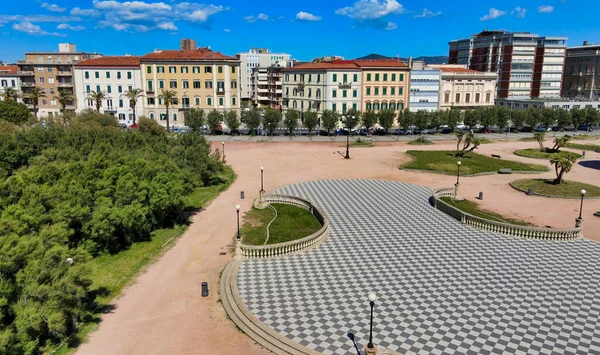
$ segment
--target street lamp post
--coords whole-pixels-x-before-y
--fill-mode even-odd
[[[240,218],[239,220],[240,212],[240,205],[236,205],[237,222],[237,241],[239,241],[241,240],[240,231]]]
[[[369,343],[367,344],[367,348],[370,349],[374,349],[374,345],[372,340],[373,326],[373,312],[376,299],[377,301],[377,297],[374,292],[370,292],[368,295],[368,299],[370,304],[370,326]]]
[[[343,117],[345,124],[346,122],[346,127],[348,131],[347,134],[347,139],[346,152],[345,159],[350,159],[349,147],[350,129],[350,128],[347,121],[350,117],[348,115],[347,117]],[[354,117],[351,118],[354,119]]]
[[[264,167],[261,166],[260,170],[261,172],[261,190],[260,188],[261,195],[264,191]]]
[[[225,143],[226,142],[222,141],[222,160],[225,161]]]
[[[581,198],[579,214],[578,218],[576,220],[576,228],[578,228],[582,226],[583,219],[582,218],[582,213],[584,197],[586,193],[586,190],[582,189],[580,192],[581,194]]]
[[[462,164],[461,161],[458,161],[457,164],[457,177],[455,185],[454,194],[454,198],[455,200],[459,200],[460,199],[458,194],[459,190],[460,182],[459,183],[460,175],[460,168]]]

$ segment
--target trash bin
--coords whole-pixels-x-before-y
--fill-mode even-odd
[[[479,197],[478,198],[479,200],[483,200],[483,192],[479,192]]]
[[[528,188],[527,195],[532,195],[532,188]]]
[[[241,191],[240,196],[241,199],[245,199],[245,195],[244,191]]]

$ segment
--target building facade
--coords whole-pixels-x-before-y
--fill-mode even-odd
[[[564,66],[567,37],[544,37],[527,32],[484,31],[469,38],[449,42],[449,64],[467,65],[469,69],[485,72],[498,73],[497,96],[501,98],[518,97],[536,97],[557,98],[561,96],[562,75]]]
[[[425,69],[421,70],[411,70],[410,77],[410,91],[409,108],[411,112],[416,112],[422,110],[432,112],[439,110],[440,86],[441,84],[441,70],[437,69]]]
[[[360,108],[361,111],[369,110],[392,109],[396,111],[401,110],[408,106],[409,99],[410,69],[407,64],[398,60],[356,60],[355,62],[360,69],[362,74],[362,98]]]
[[[184,125],[184,117],[187,109],[194,108],[209,110],[215,109],[219,111],[236,110],[239,116],[240,104],[240,90],[238,82],[240,63],[237,58],[224,55],[219,52],[214,52],[207,48],[199,48],[191,51],[177,50],[168,50],[156,51],[140,57],[141,69],[141,81],[146,100],[143,110],[145,116],[151,119],[155,119],[162,124],[166,125],[166,108],[160,96],[162,90],[175,90],[178,103],[169,106],[170,123],[175,127]]]
[[[76,89],[74,85],[73,74],[73,65],[82,60],[100,57],[101,55],[94,53],[77,52],[75,44],[59,44],[59,52],[29,52],[25,53],[25,59],[18,61],[21,90],[23,95],[23,100],[32,110],[31,100],[27,97],[34,86],[40,88],[45,93],[46,97],[39,100],[38,117],[50,117],[59,115],[62,108],[54,97],[62,90],[66,90],[75,96]],[[76,108],[73,102],[65,108],[70,109]]]
[[[456,65],[431,65],[427,68],[440,70],[441,74],[441,80],[439,104],[439,110],[458,109],[462,110],[494,105],[497,91],[497,74],[489,72],[484,72],[468,69],[464,66]]]
[[[582,46],[572,47],[567,49],[562,90],[563,97],[570,98],[575,98],[583,100],[596,100],[600,99],[600,69],[599,65],[600,53],[600,45],[590,45],[585,40]]]
[[[294,61],[290,60],[287,61],[279,62],[269,67],[259,67],[253,69],[252,82],[252,104],[256,107],[269,107],[275,109],[281,110],[283,101],[283,89],[282,82],[283,74],[282,69],[293,67]]]
[[[20,82],[18,73],[19,69],[18,66],[0,66],[0,100],[3,100],[2,96],[4,93],[6,88],[14,88],[18,95],[16,100],[21,103],[21,93]]]
[[[84,60],[75,64],[73,74],[76,89],[76,111],[80,112],[86,109],[96,109],[95,102],[90,97],[90,92],[105,92],[107,97],[102,103],[100,112],[114,115],[121,123],[129,125],[133,123],[133,110],[128,99],[125,95],[129,89],[142,89],[140,62],[140,58],[128,56],[122,57],[106,57]],[[145,97],[140,97],[136,105],[135,110],[136,117],[140,117],[143,113]]]
[[[195,50],[196,48],[196,40],[194,40],[187,38],[185,38],[180,40],[180,49],[189,51],[190,50]]]
[[[269,67],[278,63],[283,63],[288,61],[292,58],[289,54],[281,53],[272,53],[269,49],[261,48],[250,48],[249,52],[239,52],[236,56],[240,61],[241,69],[239,73],[239,77],[241,93],[241,98],[244,100],[250,100],[252,97],[252,77],[254,68],[262,68]]]
[[[556,109],[560,108],[568,110],[577,109],[583,109],[587,107],[591,107],[600,110],[600,100],[588,101],[582,101],[563,99],[510,99],[498,98],[495,103],[500,106],[503,106],[515,109],[527,109],[532,107],[537,108],[545,108]]]

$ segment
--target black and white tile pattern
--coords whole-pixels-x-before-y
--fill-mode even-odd
[[[246,260],[241,265],[238,278],[239,294],[251,312],[267,325],[281,334],[311,349],[327,354],[352,354],[354,350],[346,334],[351,330],[361,345],[368,341],[369,309],[367,293],[372,290],[378,294],[375,310],[374,344],[407,354],[600,354],[600,244],[587,240],[572,242],[554,242],[514,239],[466,226],[430,206],[428,202],[431,190],[420,186],[388,181],[362,180],[328,180],[303,183],[282,188],[276,192],[307,198],[322,208],[331,221],[331,234],[323,244],[311,251],[278,259]]]

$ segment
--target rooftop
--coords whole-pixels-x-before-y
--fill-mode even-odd
[[[74,65],[76,67],[125,67],[123,66],[132,67],[139,67],[140,63],[140,57],[130,56],[107,56],[91,59],[87,59],[79,62]]]
[[[339,69],[358,70],[362,68],[408,68],[407,64],[396,59],[391,59],[387,60],[383,59],[377,60],[336,60],[313,63],[298,64],[291,68],[287,68],[284,70],[316,70]]]
[[[217,60],[238,61],[237,58],[225,55],[219,52],[214,52],[207,48],[199,48],[192,50],[162,50],[147,54],[141,58],[141,62],[148,60],[173,60],[177,61],[182,60]]]
[[[15,74],[17,73],[19,69],[18,66],[0,66],[0,75],[10,75]]]

